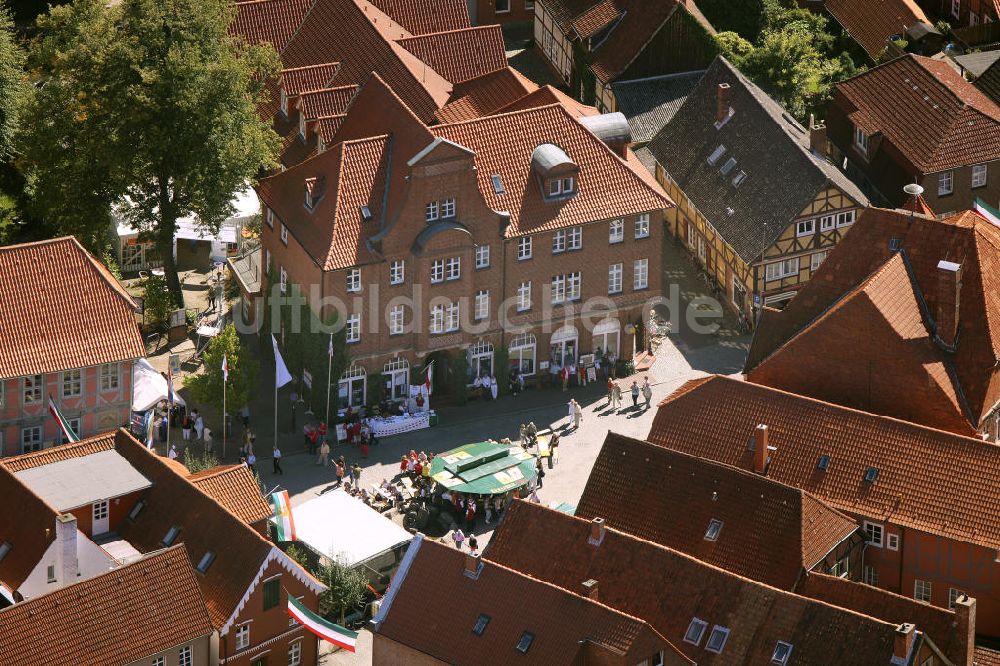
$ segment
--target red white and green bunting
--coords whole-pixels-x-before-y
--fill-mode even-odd
[[[268,500],[274,511],[274,518],[276,526],[278,541],[292,541],[296,540],[296,536],[294,523],[289,496],[287,490],[273,493],[269,496]]]
[[[996,226],[1000,226],[1000,211],[987,204],[981,199],[977,198],[974,203],[973,209],[980,215]]]
[[[75,442],[80,441],[80,437],[73,430],[66,419],[56,405],[49,395],[48,402],[48,409],[50,413],[56,420],[67,442]]]
[[[330,622],[310,610],[294,597],[289,594],[287,607],[289,615],[311,632],[324,640],[348,651],[355,653],[358,633],[347,629],[337,624]]]

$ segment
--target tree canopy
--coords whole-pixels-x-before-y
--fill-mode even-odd
[[[184,385],[196,401],[214,406],[221,414],[223,406],[223,381],[222,362],[225,355],[229,370],[229,380],[226,386],[226,406],[229,412],[234,413],[247,403],[256,387],[258,363],[242,345],[235,328],[231,323],[217,336],[209,342],[203,354],[204,372],[186,377]]]
[[[232,195],[274,159],[279,139],[257,113],[257,105],[266,96],[265,81],[278,70],[278,57],[270,46],[249,46],[227,32],[234,11],[229,0],[126,0],[109,7],[105,0],[80,0],[57,8],[38,18],[38,33],[28,60],[30,76],[40,84],[28,100],[26,112],[33,120],[20,137],[29,192],[36,212],[62,233],[72,233],[93,248],[105,239],[113,210],[154,241],[163,258],[168,288],[179,306],[182,295],[171,252],[177,219],[193,213],[212,231],[232,212]]]

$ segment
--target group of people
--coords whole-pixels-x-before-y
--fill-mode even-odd
[[[645,402],[645,410],[650,407],[652,396],[652,390],[648,376],[646,376],[641,387],[635,379],[629,389],[631,396],[633,409],[637,409],[640,395],[642,396]],[[622,404],[622,390],[619,384],[610,378],[607,385],[607,392],[608,402],[606,406],[610,406],[613,409],[620,409]]]
[[[400,476],[407,476],[414,480],[419,478],[430,479],[430,474],[431,466],[434,456],[433,452],[428,454],[423,451],[417,453],[414,449],[407,454],[401,455],[400,466]]]

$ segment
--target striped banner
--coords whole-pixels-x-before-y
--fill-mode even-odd
[[[67,442],[76,442],[80,441],[80,437],[73,430],[63,415],[54,402],[50,394],[48,398],[48,409],[50,413],[56,420],[59,426],[62,431]]]
[[[268,500],[274,511],[274,518],[277,532],[276,536],[278,541],[294,541],[296,537],[294,522],[292,514],[289,496],[287,489],[282,491],[273,493],[269,496]]]
[[[334,623],[328,621],[310,610],[290,594],[287,597],[287,606],[288,614],[316,636],[352,653],[356,651],[356,647],[358,632],[354,632]]]

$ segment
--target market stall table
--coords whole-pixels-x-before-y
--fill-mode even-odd
[[[487,441],[465,445],[435,456],[431,465],[431,477],[450,491],[478,495],[492,495],[504,493],[533,483],[537,477],[536,457],[519,447]]]
[[[411,415],[394,416],[383,418],[373,418],[370,422],[372,430],[374,436],[379,438],[409,432],[426,428],[430,425],[429,412],[421,412]]]

